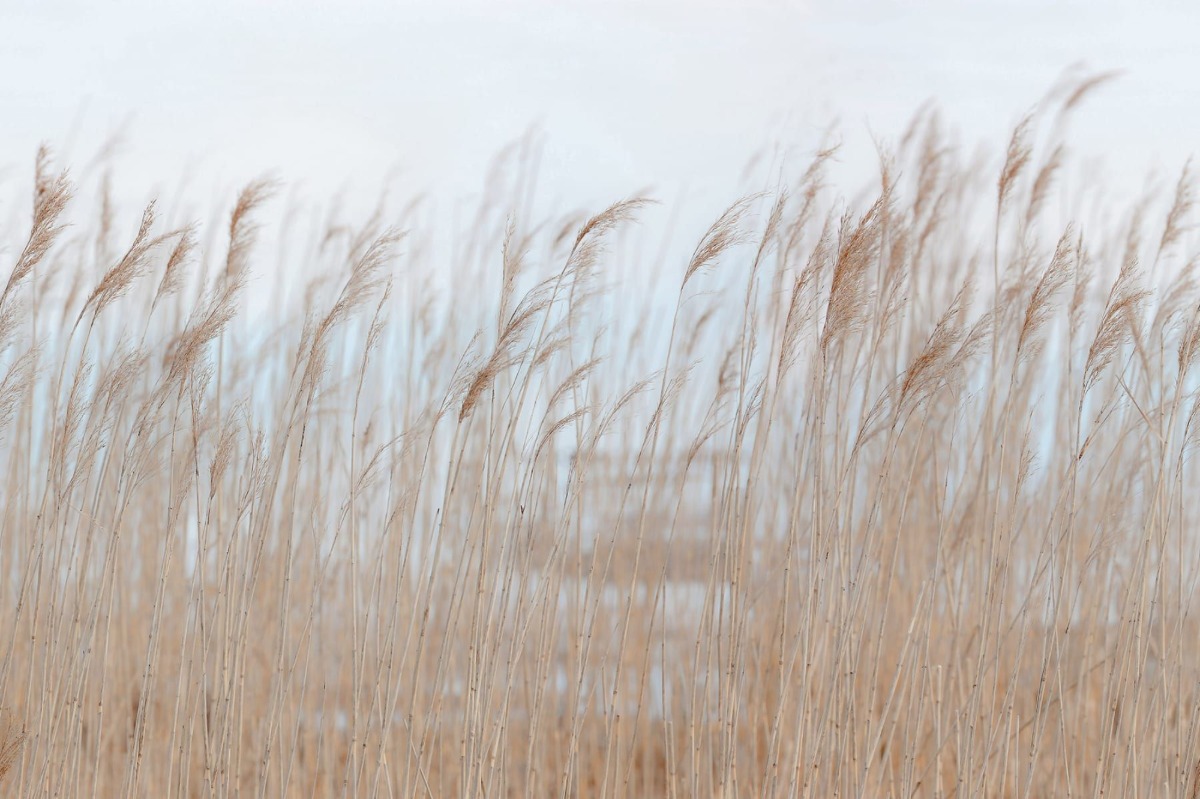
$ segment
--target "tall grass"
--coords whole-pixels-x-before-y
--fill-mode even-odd
[[[1080,98],[1068,91],[1020,124],[1002,161],[967,160],[927,112],[882,157],[878,183],[850,201],[825,184],[831,149],[770,191],[734,202],[679,262],[654,259],[633,243],[651,209],[638,197],[589,215],[525,218],[528,173],[510,162],[448,244],[435,233],[446,221],[419,203],[352,223],[290,204],[270,181],[250,184],[213,225],[153,206],[128,219],[93,174],[74,179],[40,154],[31,199],[2,237],[7,282],[0,298],[0,457],[4,464],[0,541],[0,787],[17,797],[397,796],[868,797],[1196,796],[1200,789],[1200,664],[1193,655],[1200,510],[1191,451],[1200,438],[1200,289],[1189,244],[1195,186],[1190,168],[1165,191],[1115,205],[1071,188],[1063,120]],[[267,311],[246,315],[255,294],[271,293]],[[651,270],[662,282],[652,291],[629,277]]]

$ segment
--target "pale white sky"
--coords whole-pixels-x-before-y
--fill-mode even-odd
[[[921,103],[933,97],[965,141],[988,138],[1000,148],[1010,126],[1072,64],[1083,62],[1090,70],[1124,69],[1124,76],[1091,99],[1072,127],[1077,151],[1105,157],[1112,182],[1138,187],[1148,166],[1173,174],[1197,145],[1200,128],[1200,13],[1194,5],[1033,0],[792,2],[449,2],[218,2],[200,3],[5,3],[0,15],[0,165],[25,170],[39,142],[50,141],[77,169],[114,130],[125,133],[116,189],[134,201],[176,184],[187,171],[204,200],[269,170],[317,195],[348,185],[373,199],[373,188],[391,168],[401,170],[405,187],[454,195],[478,188],[490,156],[535,124],[545,144],[543,193],[571,204],[601,205],[651,185],[665,201],[685,194],[703,217],[737,196],[743,166],[756,149],[778,141],[805,153],[835,119],[847,144],[841,167],[854,179],[874,169],[869,134],[892,138]]]

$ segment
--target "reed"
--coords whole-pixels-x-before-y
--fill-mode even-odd
[[[1200,287],[1195,278],[1194,169],[1147,197],[1085,202],[1065,133],[1070,113],[1100,78],[1065,87],[1024,118],[986,169],[967,157],[928,109],[881,155],[878,181],[858,192],[830,184],[831,149],[732,203],[676,258],[654,204],[639,196],[587,214],[524,218],[533,170],[518,147],[503,154],[473,214],[448,220],[419,201],[348,221],[339,210],[284,200],[273,180],[251,182],[210,225],[156,202],[136,216],[112,202],[107,177],[70,178],[45,150],[37,155],[31,194],[0,228],[0,465],[0,787],[14,797],[754,796],[883,797],[1196,796],[1200,790],[1200,667],[1194,657],[1200,509],[1192,452],[1200,439]]]

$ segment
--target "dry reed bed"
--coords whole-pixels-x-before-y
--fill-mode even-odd
[[[1188,244],[1194,180],[1112,210],[1062,190],[1064,121],[1086,85],[1019,125],[1001,164],[967,163],[926,113],[884,158],[873,196],[847,204],[823,184],[828,151],[787,185],[730,206],[682,263],[653,263],[677,299],[673,317],[656,326],[652,298],[610,277],[633,257],[616,246],[648,211],[641,200],[621,202],[592,217],[522,218],[525,171],[503,171],[449,255],[439,252],[420,208],[312,228],[278,279],[303,298],[295,315],[239,317],[270,210],[283,202],[268,182],[248,186],[220,226],[169,226],[152,207],[129,232],[95,177],[69,178],[40,156],[31,211],[6,229],[0,316],[0,416],[5,476],[0,514],[0,704],[9,709],[0,756],[5,796],[331,796],[1194,796],[1200,788],[1200,671],[1193,656],[1198,514],[1191,450],[1200,433],[1195,362],[1200,346],[1200,293]]]

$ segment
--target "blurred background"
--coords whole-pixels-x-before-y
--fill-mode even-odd
[[[161,182],[186,177],[205,190],[225,190],[269,169],[320,194],[349,187],[370,195],[382,180],[397,180],[411,190],[456,194],[478,189],[489,161],[501,147],[531,131],[542,143],[541,187],[566,200],[601,204],[649,186],[664,200],[686,193],[691,202],[726,202],[745,180],[745,167],[754,153],[779,147],[806,157],[835,124],[847,177],[868,176],[875,170],[872,139],[895,139],[918,106],[936,99],[948,126],[965,144],[991,140],[999,150],[1011,126],[1071,70],[1122,73],[1083,107],[1072,128],[1075,153],[1104,159],[1103,173],[1115,185],[1140,187],[1149,168],[1174,175],[1193,149],[1200,126],[1200,51],[1194,46],[1200,15],[1195,5],[1095,2],[760,2],[405,2],[401,3],[227,2],[202,3],[5,3],[0,15],[0,148],[5,166],[31,165],[36,146],[44,140],[77,169],[114,141],[121,175],[114,190],[139,200]]]

